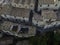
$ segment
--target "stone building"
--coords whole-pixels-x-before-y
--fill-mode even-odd
[[[39,4],[54,4],[54,0],[39,0]]]
[[[59,0],[38,0],[38,9],[46,9],[44,8],[53,9],[58,9],[60,5],[60,4]]]
[[[12,6],[14,5],[11,5],[15,3],[15,1],[19,1],[17,0],[11,0],[9,1],[5,0],[6,3],[8,3],[6,4],[2,3],[5,5],[1,5],[0,8],[0,14],[4,14],[7,15],[20,17],[25,18],[29,18],[29,16],[30,8],[26,8],[22,7],[22,8]],[[24,5],[20,3],[18,3],[21,4],[23,7],[25,4]],[[31,4],[29,4],[28,7],[31,7],[29,5]],[[10,4],[8,4],[9,3],[10,1]],[[22,1],[24,0],[20,0]],[[27,3],[28,2],[26,2],[26,3]],[[26,1],[26,0],[25,0],[25,1]],[[7,2],[6,2],[6,1],[7,1]],[[18,4],[17,4],[17,5],[18,5]]]
[[[57,17],[56,12],[55,12],[52,10],[42,10],[42,14],[44,22],[45,21],[49,21],[51,18],[51,21],[56,21]]]
[[[19,8],[13,7],[10,13],[11,16],[16,16],[26,18],[30,17],[29,16],[30,9],[29,11],[29,9]]]
[[[12,6],[22,8],[28,8],[26,9],[34,8],[35,0],[13,0],[12,2]]]
[[[35,36],[36,32],[36,28],[34,26],[30,26],[21,24],[11,23],[13,22],[4,21],[6,22],[2,23],[0,27],[2,27],[0,29],[7,33],[7,34],[14,35],[18,37],[26,37],[27,38],[28,37]]]

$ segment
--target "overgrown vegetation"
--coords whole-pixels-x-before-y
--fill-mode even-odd
[[[45,34],[40,36],[31,37],[29,41],[30,41],[31,45],[60,45],[60,33],[49,32]]]

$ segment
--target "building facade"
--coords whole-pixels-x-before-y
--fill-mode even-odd
[[[35,0],[13,0],[12,2],[12,6],[22,8],[29,9],[33,9],[34,8]]]

